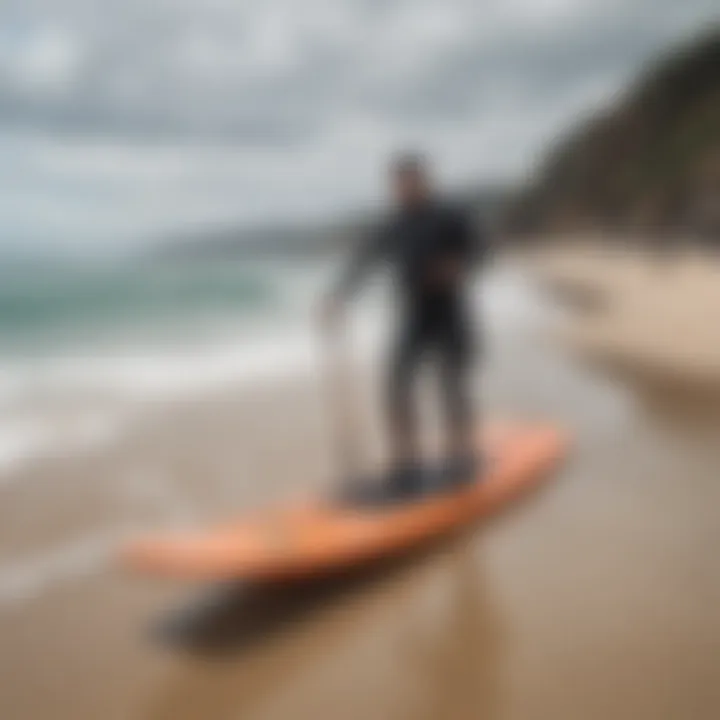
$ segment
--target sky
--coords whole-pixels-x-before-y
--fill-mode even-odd
[[[646,61],[669,44],[719,19],[717,0],[127,0],[5,0],[0,6],[0,249],[27,248],[118,250],[208,226],[231,223],[239,226],[323,218],[383,203],[387,157],[401,149],[419,149],[429,156],[443,184],[514,181],[525,176],[553,138],[624,88]]]

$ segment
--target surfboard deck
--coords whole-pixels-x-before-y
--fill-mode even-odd
[[[197,581],[243,580],[282,581],[312,577],[355,566],[405,551],[495,512],[548,476],[567,453],[568,437],[552,425],[490,425],[478,440],[485,461],[482,477],[457,489],[422,496],[409,501],[378,506],[348,505],[326,502],[261,512],[208,530],[158,534],[133,540],[121,549],[121,562],[131,570],[150,575]]]

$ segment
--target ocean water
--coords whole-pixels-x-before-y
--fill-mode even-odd
[[[77,263],[56,261],[52,263],[29,263],[9,265],[0,269],[0,339],[3,355],[49,355],[75,351],[79,348],[141,344],[148,341],[183,342],[205,335],[224,320],[272,314],[290,306],[286,293],[297,285],[290,279],[299,276],[278,263],[224,262],[145,263],[137,262]]]
[[[34,458],[94,450],[115,442],[138,415],[166,407],[169,403],[251,383],[271,380],[283,374],[308,372],[322,363],[322,347],[313,317],[317,301],[337,271],[337,262],[242,261],[217,262],[14,263],[0,269],[0,486],[12,482],[16,471]],[[494,271],[486,281],[483,302],[490,320],[506,329],[533,306],[520,278],[511,271]],[[353,315],[355,349],[361,353],[376,347],[388,325],[387,283],[369,288]]]
[[[66,453],[112,441],[133,414],[194,393],[206,392],[235,382],[250,381],[310,362],[309,332],[314,295],[319,296],[330,272],[332,263],[299,264],[255,261],[209,262],[144,262],[84,263],[55,261],[5,264],[0,271],[0,477],[38,454]]]

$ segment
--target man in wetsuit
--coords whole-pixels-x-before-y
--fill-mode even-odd
[[[473,478],[476,465],[473,418],[468,384],[475,342],[469,293],[471,277],[485,246],[484,238],[476,231],[467,213],[440,201],[434,194],[426,166],[420,156],[407,154],[397,158],[391,165],[391,178],[397,207],[381,229],[362,246],[324,306],[325,321],[330,324],[336,323],[344,303],[376,264],[386,262],[393,271],[401,313],[400,326],[389,367],[387,396],[389,425],[393,463],[390,475],[390,490],[394,496],[407,497],[418,491],[426,482],[421,467],[416,414],[412,396],[418,369],[426,357],[433,361],[440,378],[447,429],[447,450],[441,474],[445,482],[459,482]]]

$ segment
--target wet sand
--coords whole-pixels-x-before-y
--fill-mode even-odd
[[[484,413],[489,416],[553,419],[575,432],[574,455],[556,479],[511,511],[426,553],[351,576],[294,588],[193,588],[126,576],[106,560],[114,542],[133,527],[209,521],[293,495],[318,493],[331,486],[333,474],[318,378],[291,379],[183,405],[138,424],[120,445],[93,455],[38,461],[0,487],[0,715],[4,719],[97,720],[369,718],[541,720],[682,720],[720,716],[720,511],[718,420],[703,403],[677,402],[661,383],[610,375],[547,341],[530,322],[503,333],[491,329],[483,383]],[[368,399],[365,415],[373,418],[373,380],[364,373],[358,396]],[[367,452],[375,462],[381,453],[376,436]]]

